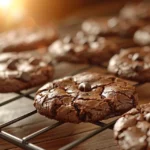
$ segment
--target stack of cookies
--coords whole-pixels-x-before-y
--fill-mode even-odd
[[[72,35],[67,34],[62,38],[57,39],[58,35],[53,27],[28,29],[20,29],[0,35],[0,49],[2,53],[0,55],[0,92],[16,92],[46,83],[46,84],[39,89],[35,96],[34,106],[40,114],[52,119],[62,122],[80,123],[81,122],[95,122],[124,114],[117,122],[114,129],[115,137],[118,141],[118,143],[123,150],[150,150],[150,104],[138,106],[138,94],[135,87],[129,82],[126,80],[130,80],[142,83],[146,82],[150,82],[150,3],[139,3],[137,4],[129,4],[123,7],[117,16],[109,17],[90,18],[82,22],[80,30]],[[82,63],[102,66],[103,64],[107,65],[108,71],[111,75],[103,75],[98,73],[86,72],[78,74],[73,76],[69,76],[49,82],[53,78],[54,67],[51,63],[53,59],[55,62]],[[27,51],[33,49],[38,49],[45,46],[46,50],[41,54],[38,51],[28,54],[22,51]]]

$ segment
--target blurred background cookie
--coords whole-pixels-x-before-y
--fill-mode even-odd
[[[90,34],[105,36],[112,36],[116,35],[126,37],[132,37],[135,31],[141,27],[145,25],[145,22],[139,20],[133,19],[123,19],[116,16],[117,17],[109,17],[101,18],[103,17],[97,18],[93,18],[85,20],[82,24],[82,29],[85,33]]]
[[[50,63],[50,60],[41,56],[36,56],[26,53],[2,53],[4,54],[0,54],[0,91],[1,93],[10,92],[15,92],[20,91],[24,89],[26,89],[37,86],[38,85],[44,84],[46,82],[51,80],[53,76],[53,71],[54,73],[53,67]]]
[[[11,31],[5,32],[0,34],[0,52],[15,52],[26,51],[38,49],[45,47],[49,45],[55,40],[56,40],[58,35],[57,34],[56,30],[51,26],[43,27],[35,27],[21,28]]]
[[[119,49],[119,46],[114,42],[108,39],[103,37],[99,37],[95,35],[84,35],[84,33],[80,32],[75,36],[67,36],[61,39],[54,42],[49,48],[49,52],[52,57],[58,61],[63,61],[75,63],[87,63],[94,64],[98,65],[103,63],[109,60],[114,54],[118,53]]]
[[[133,80],[140,82],[149,82],[150,80],[150,47],[137,47],[133,48],[130,48],[122,50],[120,53],[115,55],[110,59],[108,69],[110,72],[115,74],[121,77],[122,77]]]
[[[142,20],[146,22],[150,22],[150,4],[147,0],[147,2],[135,3],[130,3],[126,5],[122,8],[120,12],[120,16],[123,18],[130,19],[135,19]]]
[[[135,43],[137,43],[139,45],[144,45],[142,46],[150,45],[150,25],[148,25],[136,31],[134,35],[134,39]]]

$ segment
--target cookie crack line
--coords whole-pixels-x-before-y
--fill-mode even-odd
[[[77,97],[74,97],[71,103],[75,110],[76,110],[77,114],[77,115],[80,121],[80,114],[79,116],[80,112],[80,108],[79,110],[78,107],[75,106],[74,102],[77,98],[79,95],[79,91],[76,96]]]
[[[131,110],[123,115],[116,123],[114,127],[114,131],[115,137],[118,142],[119,146],[124,150],[128,150],[135,149],[138,147],[138,150],[145,150],[150,148],[150,140],[149,142],[150,134],[149,136],[150,128],[150,103],[146,104],[143,104]],[[132,144],[133,143],[129,142],[136,139],[137,141],[136,143],[136,141]],[[128,140],[130,139],[130,141]]]
[[[56,61],[60,62],[63,61],[75,63],[85,63],[99,65],[103,64],[103,63],[108,61],[114,54],[118,52],[120,48],[115,40],[111,40],[111,39],[105,37],[101,37],[98,35],[88,35],[84,33],[86,32],[80,31],[74,35],[70,36],[66,36],[63,38],[59,39],[49,46],[48,50],[51,56],[56,59]],[[84,36],[79,36],[79,32],[82,34]],[[82,59],[79,58],[83,57],[82,58]],[[72,39],[70,40],[67,39]],[[93,40],[90,39],[95,39]]]
[[[140,47],[136,47],[125,49],[121,51],[120,52],[120,53],[115,55],[110,59],[108,67],[108,71],[120,77],[122,77],[131,80],[139,82],[149,82],[150,80],[150,46],[142,46]]]
[[[105,75],[105,76],[101,75],[98,73],[84,72],[77,75],[70,77],[70,79],[66,77],[58,80],[55,80],[47,85],[43,86],[37,93],[35,97],[35,107],[40,114],[44,115],[49,118],[55,119],[62,122],[70,122],[74,123],[87,122],[94,122],[111,117],[117,116],[127,111],[133,107],[137,104],[138,97],[135,97],[136,92],[135,87],[131,85],[127,82],[123,80],[118,78]],[[42,107],[38,99],[43,99],[41,98],[45,95],[41,95],[42,93],[50,96],[44,101],[43,106]],[[116,88],[121,91],[123,92],[115,92]],[[39,111],[39,105],[41,109]],[[45,103],[46,109],[44,106]]]
[[[54,70],[52,65],[49,64],[49,63],[51,59],[50,58],[45,56],[45,54],[40,55],[38,52],[37,55],[33,55],[36,53],[30,53],[30,54],[25,52],[19,53],[14,52],[10,52],[8,53],[4,53],[0,54],[0,91],[1,93],[12,92],[16,92],[30,88],[40,85],[41,85],[52,79]]]

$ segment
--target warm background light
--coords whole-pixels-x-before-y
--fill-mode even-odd
[[[5,9],[9,8],[11,6],[12,2],[12,0],[0,0],[0,8]]]
[[[18,27],[18,25],[22,24],[22,23],[26,16],[25,17],[24,1],[25,0],[0,0],[0,21],[1,19],[0,26],[0,31],[2,30],[6,30],[11,28]]]
[[[22,26],[24,26],[29,25],[27,26],[40,25],[47,24],[53,22],[57,25],[60,22],[71,16],[75,16],[76,17],[82,13],[79,12],[83,12],[83,17],[89,16],[94,14],[98,14],[103,15],[102,12],[105,14],[110,14],[115,11],[116,13],[123,5],[131,0],[124,0],[119,1],[111,0],[70,0],[72,1],[64,0],[0,0],[0,32],[1,32]],[[107,10],[108,9],[103,9],[103,5],[105,5],[108,4],[114,6],[114,8]],[[89,8],[91,8],[94,7],[94,9],[90,9],[93,11],[89,11]],[[142,1],[140,0],[132,0],[133,1]]]

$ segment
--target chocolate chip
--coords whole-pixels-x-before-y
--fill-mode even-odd
[[[85,36],[84,32],[80,31],[76,33],[76,37],[80,39],[85,37]]]
[[[80,91],[88,92],[92,90],[91,87],[91,85],[87,82],[83,82],[85,83],[81,83],[78,88],[79,88]]]
[[[132,59],[133,55],[131,54],[129,54],[128,57],[130,59]]]
[[[73,51],[73,46],[70,44],[65,44],[67,45],[63,45],[65,46],[63,47],[65,52],[69,52]]]
[[[150,122],[150,113],[149,113],[145,115],[146,120],[149,122]]]
[[[135,71],[138,71],[136,72],[141,71],[143,70],[143,66],[136,64],[138,65],[136,65],[133,67]]]
[[[74,51],[78,53],[86,51],[86,48],[84,46],[81,45],[76,47],[75,48],[74,50],[76,50]]]
[[[7,68],[11,70],[16,70],[17,68],[16,63],[19,61],[16,59],[12,59],[8,61]]]
[[[48,65],[53,65],[54,63],[54,61],[50,60],[48,63]]]
[[[64,43],[70,43],[74,40],[70,37],[72,36],[66,36],[63,40]]]
[[[20,76],[20,80],[21,79],[24,81],[30,81],[31,79],[31,77],[29,73],[27,72],[21,72]]]
[[[135,53],[132,57],[132,60],[135,61],[143,61],[143,57],[142,56],[141,57],[139,53]]]
[[[115,28],[119,23],[119,21],[117,17],[114,17],[108,20],[108,23],[107,23],[110,28]]]
[[[36,65],[34,66],[38,65],[39,65],[39,64],[41,60],[42,59],[32,57],[29,59],[29,63],[32,65]]]
[[[12,71],[14,72],[10,71],[9,73],[9,71],[4,74],[9,78],[18,78],[19,74],[18,75],[18,71]]]
[[[91,42],[96,42],[98,38],[98,36],[89,36],[88,41]]]
[[[84,39],[80,40],[80,44],[84,45],[88,45],[89,44],[87,40],[88,39],[82,38]]]

